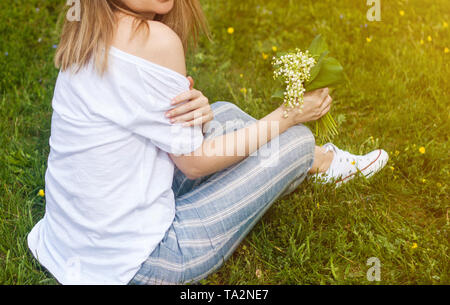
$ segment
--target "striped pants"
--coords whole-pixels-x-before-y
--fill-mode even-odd
[[[173,188],[176,199],[176,215],[172,225],[159,245],[142,265],[130,284],[145,285],[159,284],[166,285],[196,283],[219,269],[230,256],[254,226],[277,199],[294,191],[305,178],[313,163],[315,147],[315,140],[309,129],[302,125],[298,125],[291,128],[277,138],[277,149],[269,155],[255,154],[230,168],[198,180],[188,180],[177,168],[174,175]],[[206,139],[215,137],[239,129],[256,120],[231,103],[219,102],[212,105],[216,120],[210,126],[221,124],[222,128],[211,128],[206,134]],[[268,143],[262,150],[267,149],[273,143]]]

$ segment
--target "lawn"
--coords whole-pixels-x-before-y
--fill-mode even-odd
[[[339,123],[340,135],[333,140],[337,145],[356,153],[363,153],[381,147],[390,153],[390,163],[380,174],[368,181],[361,178],[339,189],[318,186],[306,181],[294,194],[278,200],[263,219],[251,232],[229,261],[215,274],[204,280],[207,284],[450,284],[449,251],[449,124],[450,2],[446,0],[381,0],[381,21],[368,22],[366,0],[333,1],[329,0],[230,0],[226,1],[204,0],[203,5],[211,25],[213,41],[202,39],[197,50],[188,54],[188,71],[196,81],[196,87],[213,101],[225,100],[233,102],[255,117],[260,118],[278,106],[277,101],[270,99],[274,89],[271,62],[274,52],[306,47],[319,32],[327,39],[332,55],[340,60],[346,71],[347,81],[333,92],[335,103],[332,113]],[[64,1],[48,0],[0,1],[0,284],[56,284],[55,280],[33,260],[26,243],[27,234],[44,213],[45,199],[38,194],[43,187],[49,146],[52,95],[58,71],[53,67],[52,60],[58,40],[58,21]],[[381,282],[367,281],[367,259],[377,257],[381,264]]]

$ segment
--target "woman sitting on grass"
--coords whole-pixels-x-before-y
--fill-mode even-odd
[[[56,56],[56,63],[61,69],[54,92],[52,125],[50,143],[51,148],[46,175],[46,214],[28,236],[28,244],[35,258],[63,284],[180,284],[197,282],[218,269],[230,255],[276,199],[295,190],[309,174],[321,174],[321,183],[345,183],[359,172],[369,177],[386,165],[389,156],[379,149],[365,156],[355,156],[330,144],[317,148],[312,132],[301,124],[319,119],[330,110],[332,101],[327,88],[306,94],[303,112],[283,117],[283,106],[258,121],[230,103],[218,102],[211,106],[201,92],[193,89],[193,80],[186,78],[185,53],[189,35],[207,27],[198,0],[82,0],[82,16],[79,22],[66,22]]]

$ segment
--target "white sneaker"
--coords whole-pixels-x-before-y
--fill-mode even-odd
[[[348,152],[341,150],[331,143],[323,145],[327,152],[332,151],[334,152],[334,158],[327,172],[313,175],[313,179],[317,182],[322,184],[335,183],[338,188],[341,184],[346,183],[356,177],[359,172],[367,178],[369,178],[382,169],[387,163],[389,159],[389,155],[386,151],[379,149],[363,156],[354,155]]]

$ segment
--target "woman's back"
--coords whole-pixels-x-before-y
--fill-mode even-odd
[[[171,108],[170,99],[189,89],[189,82],[182,74],[113,47],[109,54],[109,68],[103,76],[99,75],[92,64],[75,74],[60,72],[54,94],[52,126],[50,142],[51,149],[46,176],[46,214],[29,235],[29,246],[36,258],[63,284],[123,284],[128,282],[160,241],[172,223],[175,214],[174,197],[171,189],[174,166],[167,153],[181,154],[191,152],[202,144],[203,136],[200,128],[184,128],[172,125],[163,114]]]

